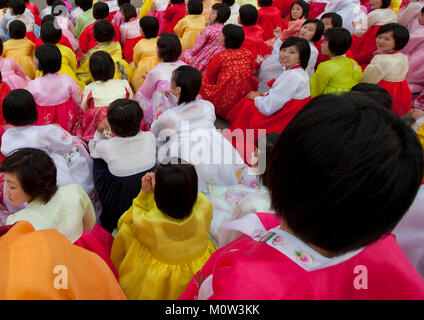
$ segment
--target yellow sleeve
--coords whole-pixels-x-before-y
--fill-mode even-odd
[[[178,22],[174,28],[174,31],[177,36],[181,39],[183,37],[185,29],[185,19],[183,18]]]
[[[319,65],[316,71],[310,78],[310,87],[311,97],[313,98],[322,94],[327,85],[330,80],[331,76],[331,70],[328,63],[324,62]]]
[[[151,0],[146,0],[143,2],[143,6],[140,8],[139,15],[139,19],[140,19],[145,16],[146,16],[149,11],[150,11],[152,4],[153,1]]]

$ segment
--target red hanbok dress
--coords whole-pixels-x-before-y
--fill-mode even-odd
[[[280,9],[282,19],[283,18],[285,18],[290,15],[290,13],[291,5],[297,0],[274,0],[273,2],[273,6],[278,7],[276,8]]]
[[[82,53],[86,53],[87,52],[91,49],[98,45],[98,43],[94,38],[94,25],[95,23],[88,25],[82,32],[79,38],[79,46]],[[112,41],[115,41],[120,42],[120,30],[116,25],[112,23],[113,26],[115,31],[115,36]]]
[[[210,60],[205,73],[202,78],[202,85],[200,90],[200,94],[204,100],[208,100],[214,104],[216,114],[225,118],[227,114],[236,103],[249,92],[253,90],[257,90],[258,80],[253,76],[254,59],[250,51],[244,48],[239,49],[229,49],[216,53]]]
[[[261,26],[264,31],[264,41],[273,38],[274,36],[273,32],[275,28],[280,27],[282,31],[288,27],[288,23],[281,17],[281,13],[278,8],[273,6],[263,7],[258,10],[258,17],[257,24]]]
[[[255,62],[254,71],[259,67],[261,63],[265,58],[267,56],[272,53],[272,50],[265,44],[264,39],[264,31],[260,25],[256,24],[249,26],[242,26],[245,36],[244,41],[241,47],[248,49],[252,54],[254,58]]]
[[[178,21],[185,17],[186,11],[186,6],[185,2],[182,3],[180,3],[168,6],[163,15],[164,26],[163,27],[162,32],[170,33],[174,33],[174,28]]]

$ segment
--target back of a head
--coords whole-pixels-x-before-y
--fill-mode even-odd
[[[190,15],[198,15],[202,14],[203,10],[203,5],[202,0],[189,0],[187,4],[187,8]]]
[[[167,215],[173,218],[182,220],[190,215],[197,198],[198,186],[198,177],[194,166],[179,159],[172,159],[170,163],[166,164],[159,164],[155,171],[155,183],[154,196],[157,208]]]
[[[35,51],[35,56],[38,61],[38,70],[42,71],[43,75],[51,73],[55,73],[59,71],[61,67],[62,62],[62,58],[60,50],[54,45],[45,44],[38,47]]]
[[[0,0],[0,9],[3,9],[8,7],[8,0]]]
[[[6,122],[14,126],[21,126],[30,125],[36,122],[38,118],[38,114],[33,96],[30,92],[24,89],[15,89],[10,92],[4,99],[2,104],[2,108],[3,116]]]
[[[132,19],[137,17],[137,11],[135,7],[133,5],[129,4],[123,4],[120,9],[122,14],[122,16],[125,22],[127,22]]]
[[[332,19],[331,20],[332,26],[336,28],[337,27],[342,27],[343,25],[343,18],[338,14],[334,12],[328,12],[330,13],[326,13],[321,16],[321,21],[326,18]]]
[[[239,10],[240,23],[244,26],[250,26],[256,24],[258,17],[258,11],[253,5],[249,4],[244,4],[246,5],[241,6]]]
[[[387,109],[390,110],[392,109],[392,98],[388,91],[380,86],[375,84],[363,83],[359,83],[350,89],[352,90],[350,91],[363,94],[371,98],[376,102]]]
[[[163,32],[160,36],[157,42],[158,52],[158,56],[162,61],[167,62],[173,62],[177,61],[182,51],[181,43],[177,35]]]
[[[236,0],[223,0],[222,3],[225,4],[230,7],[233,5],[234,5],[235,1]]]
[[[272,6],[273,2],[272,0],[258,0],[259,6],[262,7],[267,7]]]
[[[23,0],[9,0],[8,5],[12,10],[15,15],[20,15],[24,13],[26,8],[25,3]]]
[[[115,36],[115,30],[112,24],[108,20],[104,19],[95,22],[93,30],[93,34],[96,41],[100,43],[107,42],[109,42],[113,40]]]
[[[83,11],[86,11],[92,8],[93,6],[93,0],[75,0],[76,5],[80,7]]]
[[[93,53],[90,57],[89,62],[89,67],[90,73],[94,81],[107,81],[113,79],[115,71],[115,64],[112,58],[108,52],[104,51],[98,51]]]
[[[174,81],[174,85],[181,88],[180,98],[177,104],[188,103],[195,100],[198,93],[199,93],[202,81],[202,77],[200,71],[193,67],[188,65],[184,65],[177,68],[173,73],[171,81]]]
[[[42,20],[41,21],[41,27],[44,23],[49,22],[55,22],[56,20],[55,16],[51,14],[47,14],[49,15],[44,16]]]
[[[145,16],[139,20],[139,24],[141,29],[142,29],[144,35],[146,39],[155,38],[158,36],[159,27],[159,23],[157,18],[155,17],[149,16]]]
[[[20,20],[13,20],[9,25],[9,33],[11,38],[14,39],[24,39],[26,35],[26,27],[24,23]]]
[[[222,32],[224,36],[225,47],[228,49],[239,49],[242,45],[243,44],[245,35],[242,27],[234,25],[235,24],[228,24],[223,27]]]
[[[41,26],[40,33],[40,37],[44,44],[55,44],[59,43],[62,37],[62,31],[61,29],[56,27],[54,22],[44,22]]]
[[[331,28],[327,30],[324,34],[324,38],[327,40],[328,44],[329,50],[337,56],[343,55],[350,49],[352,42],[352,35],[347,29],[338,27],[336,28]]]
[[[213,4],[212,9],[212,10],[216,10],[217,12],[216,22],[220,23],[224,23],[230,18],[231,14],[231,12],[230,5],[228,5],[224,2],[222,3],[217,3]],[[234,1],[232,0],[233,2],[234,5]]]
[[[128,99],[118,99],[113,102],[110,105],[107,112],[107,118],[111,129],[117,136],[122,137],[132,137],[137,135],[140,131],[140,124],[143,118],[143,112],[140,106],[136,101]]]
[[[109,13],[109,7],[106,3],[102,2],[98,2],[94,4],[93,9],[93,15],[94,19],[98,20],[105,19],[108,17]]]
[[[295,235],[302,240],[337,255],[366,246],[379,239],[394,228],[408,209],[415,197],[423,176],[423,151],[415,133],[394,114],[378,105],[372,100],[357,93],[346,93],[340,96],[326,95],[315,98],[299,112],[282,133],[272,152],[264,180],[264,184],[270,191],[272,206]]]

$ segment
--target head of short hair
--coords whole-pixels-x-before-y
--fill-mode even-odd
[[[197,199],[198,193],[198,177],[194,166],[179,159],[175,159],[178,160],[167,164],[160,164],[156,167],[155,174],[155,184],[154,197],[157,208],[170,217],[181,220],[189,216]],[[177,162],[177,164],[173,164],[173,162]]]
[[[324,25],[322,21],[318,19],[308,19],[301,25],[303,26],[309,24],[315,24],[316,28],[315,33],[312,39],[311,40],[312,42],[316,42],[320,40],[323,34],[324,30]]]
[[[62,37],[62,32],[61,28],[56,28],[54,22],[44,22],[41,26],[40,33],[40,37],[44,44],[55,44],[59,43]]]
[[[231,10],[227,4],[223,2],[224,3],[216,3],[212,6],[212,10],[216,10],[217,12],[217,16],[215,21],[220,23],[224,23],[228,20],[231,15]]]
[[[409,32],[407,28],[397,23],[391,23],[381,26],[377,32],[376,36],[387,33],[392,32],[395,42],[395,46],[394,50],[402,50],[407,44],[409,40],[410,36]]]
[[[337,27],[338,28],[331,28],[327,30],[324,34],[324,39],[328,42],[328,46],[330,51],[337,56],[343,55],[348,51],[351,46],[352,42],[352,36],[350,32],[346,29]]]
[[[228,5],[226,6],[231,7],[233,4],[234,6],[235,0],[223,0],[222,3]]]
[[[267,7],[272,6],[273,2],[272,0],[258,0],[258,3],[260,7]]]
[[[232,24],[228,24],[223,27],[222,31],[223,37],[224,35],[225,48],[230,49],[239,49],[243,43],[244,41],[244,37],[245,37],[243,28],[239,26]]]
[[[107,118],[111,129],[117,136],[122,137],[132,137],[137,135],[140,131],[140,124],[143,118],[143,112],[140,106],[136,101],[128,99],[118,99],[113,102],[110,105],[107,112]]]
[[[97,20],[105,19],[108,17],[109,13],[109,6],[104,2],[98,2],[93,5],[93,18]]]
[[[46,4],[49,6],[52,6],[55,0],[46,0]]]
[[[139,21],[140,28],[141,28],[146,39],[158,37],[159,26],[159,23],[156,17],[148,16],[143,16]]]
[[[129,0],[118,0],[117,3],[119,7],[120,7],[125,4],[129,4],[132,2]]]
[[[115,30],[113,26],[109,21],[105,19],[102,19],[95,22],[93,30],[93,34],[96,41],[100,43],[107,42],[109,42],[113,40],[115,36]]]
[[[9,0],[8,5],[11,10],[12,10],[14,15],[17,15],[24,14],[26,8],[25,3],[23,0]]]
[[[49,14],[45,16],[44,16],[42,20],[41,21],[41,27],[44,23],[49,22],[55,22],[56,20],[55,16],[51,15],[53,14]]]
[[[358,83],[358,84],[351,88],[351,91],[364,94],[365,95],[372,99],[379,104],[389,110],[391,110],[393,101],[391,96],[387,90],[380,86],[375,84],[363,83]]]
[[[137,17],[137,13],[136,9],[133,5],[129,4],[123,4],[120,8],[124,21],[127,22],[131,19]]]
[[[36,122],[38,118],[38,113],[36,108],[35,101],[31,93],[25,89],[15,89],[10,92],[4,99],[2,104],[2,108],[3,116],[6,122],[14,126],[21,126],[30,125]]]
[[[186,1],[184,0],[170,0],[170,2],[172,5],[177,4],[183,3]]]
[[[343,18],[338,14],[334,12],[328,12],[330,13],[326,13],[321,16],[321,21],[326,18],[332,19],[331,20],[331,21],[333,28],[338,27],[342,27],[343,25]]]
[[[25,38],[26,34],[26,27],[24,23],[20,20],[13,20],[9,25],[9,32],[11,39],[21,39]]]
[[[391,4],[391,0],[382,0],[382,4],[381,8],[388,8]]]
[[[302,38],[298,37],[288,37],[282,44],[280,47],[280,51],[284,48],[289,48],[287,47],[295,46],[299,52],[300,64],[303,69],[307,68],[310,57],[311,52],[310,47],[308,41]]]
[[[87,11],[93,7],[93,0],[75,0],[76,5],[82,9],[83,11]]]
[[[187,8],[190,15],[197,15],[202,14],[203,10],[203,5],[202,0],[189,0],[187,4]]]
[[[290,8],[290,19],[293,20],[293,18],[291,12],[292,9],[294,5],[299,5],[301,8],[302,6],[303,13],[301,17],[307,19],[309,16],[309,11],[310,7],[308,3],[302,0],[298,0],[294,2],[293,2]]]
[[[258,17],[258,10],[253,5],[249,4],[244,4],[246,5],[241,6],[239,10],[240,23],[244,26],[250,26],[256,24]]]
[[[195,100],[200,90],[202,79],[201,73],[195,68],[191,66],[187,65],[183,65],[174,70],[171,80],[176,87],[180,87],[181,91],[179,99],[178,104],[187,103]]]
[[[51,73],[55,73],[59,71],[61,67],[62,63],[62,56],[60,50],[54,45],[49,44],[45,44],[38,47],[35,51],[35,56],[38,60],[38,70],[42,71],[43,75]]]
[[[89,67],[90,73],[94,81],[107,81],[113,79],[115,71],[115,64],[112,58],[108,52],[104,51],[96,51],[90,56],[89,63]]]
[[[163,32],[160,36],[157,42],[158,54],[159,59],[165,62],[172,62],[177,61],[182,51],[181,43],[177,35]]]
[[[42,150],[33,148],[22,148],[24,149],[19,149],[6,157],[1,164],[0,172],[13,173],[15,174],[24,192],[30,197],[32,201],[36,199],[46,203],[51,199],[58,189],[57,184],[57,172],[55,164],[48,154]]]
[[[0,0],[0,9],[7,8],[8,6],[8,0]],[[26,0],[28,1],[30,0]]]
[[[323,95],[312,100],[298,113],[284,130],[272,151],[263,181],[270,192],[272,206],[278,216],[280,216],[294,235],[306,243],[314,245],[333,254],[338,255],[366,246],[376,241],[389,232],[396,226],[413,201],[421,182],[423,174],[423,151],[415,133],[400,118],[371,99],[360,94],[350,92],[340,95]]]
[[[260,138],[255,141],[255,147],[261,152],[265,152],[266,155],[269,156],[272,149],[278,140],[280,136],[280,133],[267,133],[263,135]],[[261,149],[262,145],[261,141],[264,140],[265,140],[265,150]]]

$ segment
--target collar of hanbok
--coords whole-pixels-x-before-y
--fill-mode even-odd
[[[391,55],[401,52],[398,50],[391,50],[386,52],[383,54],[387,54]]]
[[[119,42],[115,41],[110,41],[112,42],[107,42],[99,43],[93,48],[91,49],[81,58],[80,63],[81,65],[87,63],[88,63],[89,59],[93,53],[102,50],[107,52],[111,55],[112,59],[115,56],[119,57],[119,55],[122,55],[122,50]]]

